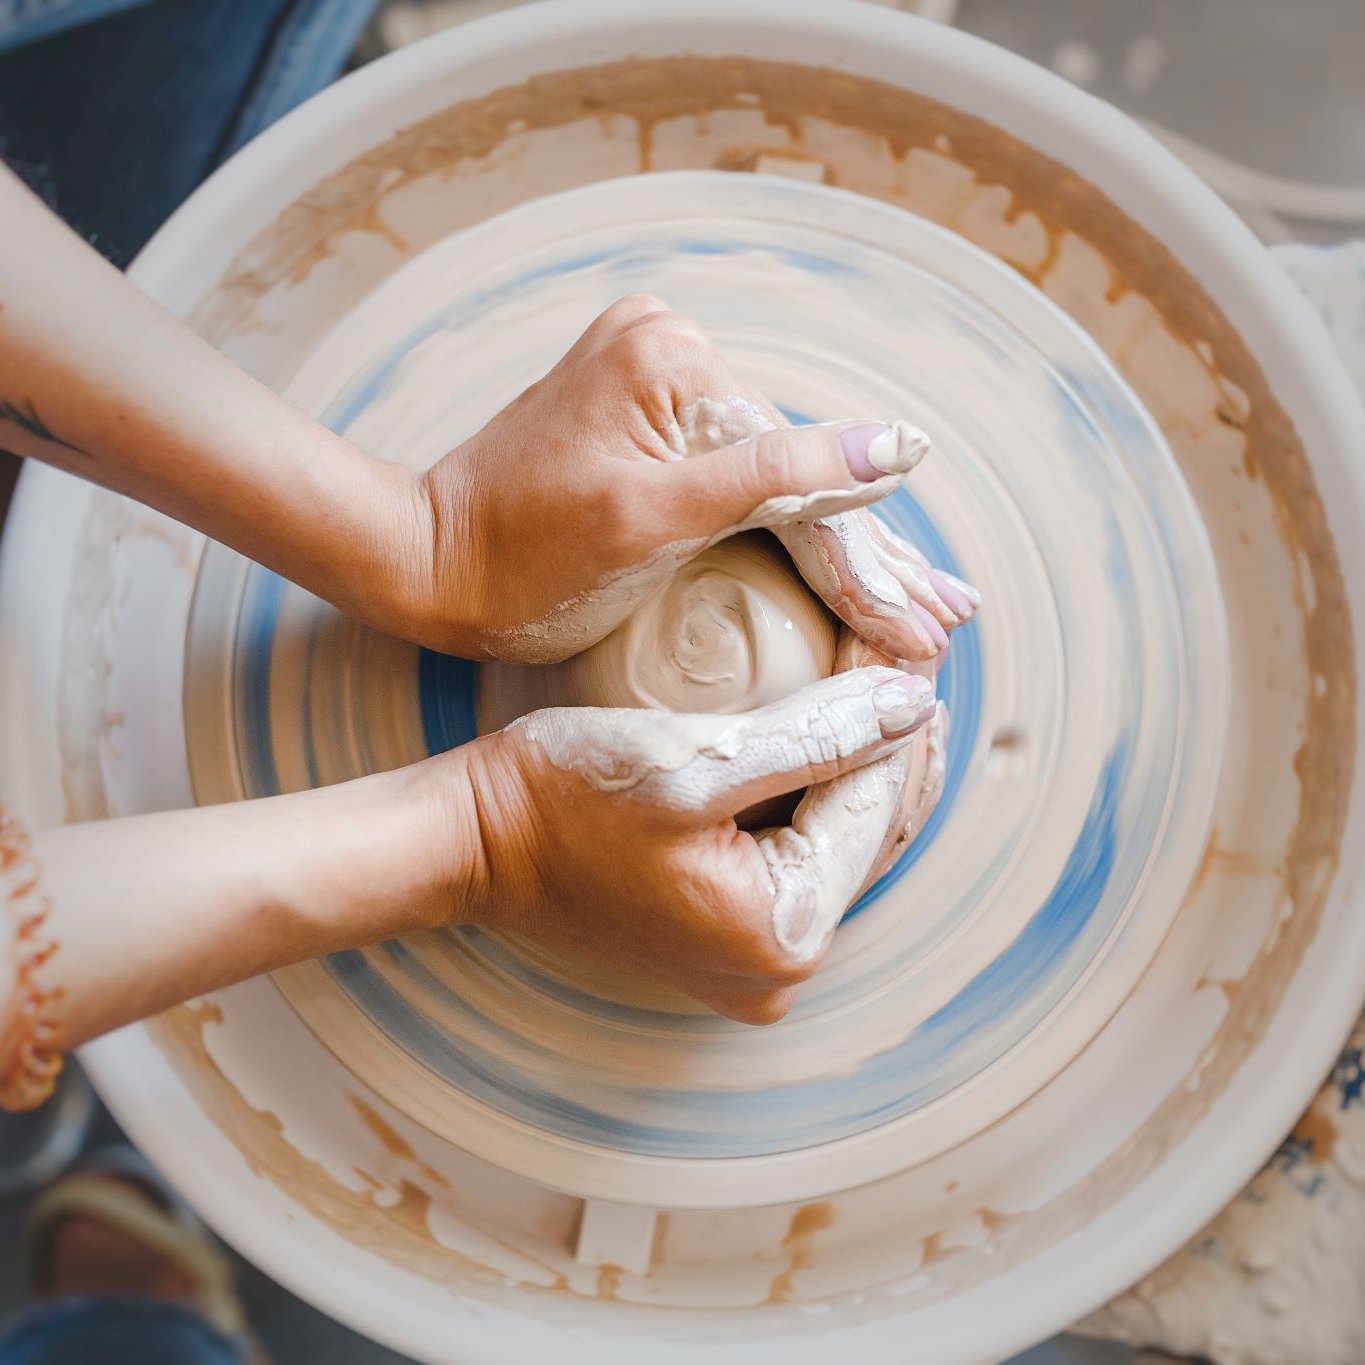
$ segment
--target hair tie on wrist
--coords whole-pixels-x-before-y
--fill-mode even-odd
[[[43,988],[41,980],[44,967],[59,946],[43,933],[52,906],[39,885],[41,869],[32,853],[31,840],[17,818],[0,804],[0,936],[9,928],[13,931],[16,1005],[7,1034],[15,1040],[7,1060],[0,1056],[0,1108],[16,1111],[36,1109],[51,1095],[64,1063],[56,1008],[63,991]]]

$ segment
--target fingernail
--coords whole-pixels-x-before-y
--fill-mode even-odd
[[[913,730],[932,715],[934,707],[933,686],[927,679],[914,675],[905,675],[879,685],[873,689],[872,699],[882,735],[888,739],[899,737]]]
[[[910,610],[924,629],[936,649],[940,652],[947,648],[949,642],[947,633],[934,616],[924,607],[920,603],[912,601],[909,605]]]
[[[960,620],[965,620],[981,605],[981,597],[978,591],[957,577],[938,569],[930,569],[929,574],[929,581],[937,595]]]
[[[846,427],[839,436],[849,469],[859,481],[869,482],[888,474],[903,475],[913,469],[920,461],[929,448],[929,441],[923,432],[901,420],[891,425],[873,422]]]

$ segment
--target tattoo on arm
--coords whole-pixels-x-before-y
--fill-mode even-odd
[[[9,421],[31,436],[52,443],[76,454],[88,457],[89,452],[55,434],[38,415],[31,401],[26,401],[21,405],[0,397],[0,421]]]

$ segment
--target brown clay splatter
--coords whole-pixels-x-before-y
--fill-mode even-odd
[[[395,1157],[412,1162],[432,1182],[443,1188],[450,1189],[450,1182],[444,1175],[419,1157],[410,1144],[368,1103],[358,1095],[349,1092],[347,1099],[360,1117],[377,1137],[389,1153]]]
[[[1323,1164],[1331,1156],[1338,1136],[1338,1131],[1332,1119],[1315,1104],[1303,1116],[1293,1131],[1293,1136],[1307,1146],[1310,1160],[1316,1164]]]
[[[1218,829],[1214,828],[1210,832],[1205,848],[1186,895],[1187,900],[1193,898],[1216,870],[1225,874],[1256,877],[1269,875],[1284,876],[1284,864],[1267,858],[1264,854],[1226,848],[1219,843]]]
[[[811,1259],[811,1243],[816,1234],[832,1225],[835,1216],[832,1204],[828,1201],[819,1201],[799,1207],[793,1216],[788,1232],[783,1238],[782,1247],[788,1258],[787,1266],[773,1280],[765,1301],[770,1304],[791,1301],[794,1277],[809,1266]]]
[[[1196,992],[1208,989],[1218,989],[1229,1003],[1235,1002],[1237,993],[1242,984],[1241,979],[1221,979],[1202,976],[1195,985]]]
[[[1006,1214],[990,1208],[983,1207],[975,1211],[983,1227],[988,1233],[993,1234],[1005,1229],[1017,1220],[1018,1215]]]
[[[490,1292],[504,1287],[506,1277],[436,1240],[427,1221],[433,1196],[407,1179],[398,1181],[398,1199],[394,1202],[381,1187],[357,1191],[342,1183],[321,1163],[301,1153],[285,1138],[281,1121],[274,1113],[252,1106],[228,1080],[209,1051],[204,1036],[207,1026],[222,1023],[222,1007],[212,999],[177,1007],[148,1022],[147,1030],[208,1116],[237,1147],[253,1172],[290,1194],[308,1212],[357,1246],[380,1253],[393,1263],[433,1281],[467,1293],[478,1283]],[[561,1285],[564,1277],[546,1267]],[[528,1283],[522,1288],[542,1288]]]

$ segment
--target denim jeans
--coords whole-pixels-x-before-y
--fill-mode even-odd
[[[57,1302],[31,1311],[0,1337],[0,1365],[129,1365],[244,1365],[247,1355],[244,1345],[219,1333],[189,1308],[174,1303],[124,1299],[80,1299]]]
[[[118,264],[124,265],[197,184],[225,158],[284,113],[332,81],[342,69],[376,0],[0,0],[0,154],[65,218]]]
[[[118,264],[125,264],[204,177],[253,135],[338,76],[373,8],[373,0],[0,0],[0,154],[66,219]],[[0,1333],[0,1365],[241,1365],[246,1353],[183,1305],[125,1299],[72,1299],[37,1307]],[[4,224],[0,221],[0,251],[5,249]]]

